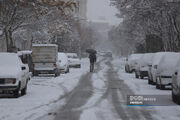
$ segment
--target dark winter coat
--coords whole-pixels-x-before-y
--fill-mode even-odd
[[[96,54],[91,54],[89,55],[90,63],[92,63],[96,62]]]

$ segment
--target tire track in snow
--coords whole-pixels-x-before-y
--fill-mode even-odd
[[[110,62],[106,62],[108,63],[106,64],[110,66],[110,69],[108,73],[109,83],[108,83],[110,88],[109,88],[111,92],[112,101],[116,110],[116,111],[122,119],[131,120],[145,120],[143,119],[149,120],[153,120],[153,118],[150,111],[148,109],[144,108],[143,109],[138,107],[129,107],[126,105],[124,104],[126,103],[127,95],[134,95],[133,91],[124,83],[124,81],[119,79],[118,76],[117,71],[114,71],[112,64]]]

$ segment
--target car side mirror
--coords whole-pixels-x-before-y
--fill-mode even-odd
[[[175,75],[178,75],[178,72],[175,72]]]
[[[21,70],[26,70],[26,68],[27,67],[23,66],[22,65]]]

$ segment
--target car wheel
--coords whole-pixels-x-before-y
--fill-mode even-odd
[[[175,96],[172,89],[172,97],[173,103],[174,101],[176,104],[177,100],[176,94]]]
[[[145,78],[143,77],[145,76],[140,76],[141,79]]]
[[[25,89],[24,87],[21,91],[21,95],[26,95],[27,91],[27,83],[26,81]]]
[[[60,76],[60,72],[61,71],[57,70],[55,72],[55,77]]]
[[[148,84],[150,84],[151,86],[152,82],[149,78],[148,80]]]
[[[139,77],[136,73],[135,76],[136,78],[140,78]]]
[[[38,76],[37,72],[34,70],[33,72],[33,76]]]
[[[161,85],[161,83],[159,86],[160,90],[164,90],[165,89],[165,85]]]
[[[156,89],[160,89],[160,88],[159,84],[156,84]]]
[[[21,95],[19,94],[20,90],[20,87],[21,85],[20,82],[17,89],[13,91],[14,97],[17,98]]]
[[[71,72],[70,71],[69,67],[68,66],[67,73]]]

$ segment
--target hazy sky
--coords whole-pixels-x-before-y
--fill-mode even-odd
[[[115,7],[114,6],[110,6],[110,0],[88,0],[87,6],[88,8],[87,15],[88,19],[93,21],[94,20],[106,19],[109,24],[114,25],[120,23],[120,19],[116,18],[115,13],[116,15],[117,11]]]

